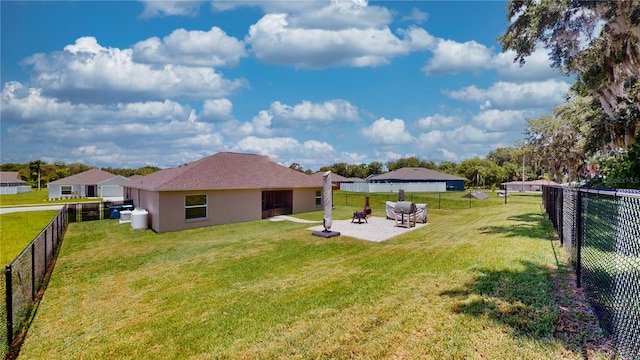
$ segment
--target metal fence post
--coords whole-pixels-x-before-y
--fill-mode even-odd
[[[581,286],[581,277],[582,273],[581,269],[582,265],[581,253],[582,243],[582,196],[582,192],[578,189],[577,194],[576,205],[576,241],[575,246],[577,247],[576,252],[577,252],[576,259],[576,284],[579,289]]]
[[[560,200],[559,219],[558,230],[559,228],[559,236],[560,244],[563,245],[564,241],[564,223],[563,216],[565,203],[564,202],[564,193],[563,189],[559,189]]]
[[[46,227],[44,231],[44,261],[45,267],[46,269],[47,259],[48,261],[47,254],[47,233],[49,229],[49,227]],[[50,226],[52,230],[53,230],[53,222]],[[53,231],[52,232],[51,230],[51,235],[53,235]]]
[[[6,284],[5,295],[6,299],[5,300],[7,313],[6,318],[7,344],[10,349],[13,342],[13,312],[12,283],[12,269],[11,265],[6,265],[5,270],[5,280]]]
[[[32,289],[31,294],[31,301],[35,300],[36,288],[36,283],[35,264],[35,260],[36,262],[35,255],[35,240],[31,245],[31,285]]]

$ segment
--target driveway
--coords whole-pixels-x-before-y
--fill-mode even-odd
[[[0,208],[0,214],[12,213],[19,212],[38,211],[53,210],[59,210],[65,205],[45,205],[43,206],[25,206],[6,208]]]

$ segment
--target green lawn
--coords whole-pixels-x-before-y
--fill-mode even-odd
[[[430,210],[427,226],[379,244],[341,236],[327,239],[312,236],[307,224],[263,220],[158,235],[149,230],[136,232],[114,220],[70,224],[53,275],[21,351],[20,359],[170,359],[259,358],[270,359],[347,358],[370,359],[402,358],[451,359],[582,359],[586,349],[579,343],[553,336],[559,313],[558,302],[565,299],[554,290],[554,278],[567,275],[560,248],[540,208],[540,197],[524,197],[505,206],[488,206],[457,210]],[[334,218],[350,218],[354,206],[336,206]],[[313,212],[299,217],[321,220],[322,212]],[[384,208],[374,207],[374,215],[384,216]],[[607,358],[591,352],[591,358]]]
[[[429,209],[466,209],[476,207],[483,207],[491,205],[504,205],[505,200],[504,197],[498,197],[496,192],[488,190],[481,190],[489,195],[489,198],[483,200],[464,198],[470,191],[429,192],[415,193],[405,192],[405,200],[421,204],[427,204]],[[333,204],[337,206],[350,206],[358,208],[362,208],[365,203],[365,197],[369,197],[369,203],[372,208],[378,208],[384,210],[386,201],[396,202],[398,198],[398,193],[362,193],[342,191],[333,191]],[[511,192],[506,202],[518,202],[524,199],[536,198],[539,202],[541,198],[541,193],[517,192]]]
[[[18,194],[6,194],[0,195],[0,207],[10,207],[26,205],[46,205],[57,204],[72,203],[95,202],[99,202],[102,200],[98,198],[80,198],[61,200],[48,200],[48,189],[42,189],[39,191],[36,189],[32,189],[32,191]]]
[[[20,253],[53,219],[59,211],[57,210],[39,211],[16,213],[0,214],[0,263],[3,267],[15,259]],[[4,294],[0,297],[4,299]]]

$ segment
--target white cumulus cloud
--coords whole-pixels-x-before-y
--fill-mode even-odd
[[[473,116],[473,121],[478,125],[485,129],[492,131],[512,131],[521,130],[526,127],[526,118],[536,116],[535,112],[523,110],[502,110],[492,109],[490,110],[483,111]]]
[[[434,115],[428,116],[421,118],[417,121],[419,128],[424,129],[436,129],[450,127],[461,122],[463,120],[456,116],[448,116],[440,114],[436,114]]]
[[[393,145],[406,144],[412,142],[413,138],[407,130],[403,119],[397,119],[389,120],[384,118],[380,118],[372,123],[371,126],[360,129],[360,134],[366,138],[371,143],[389,145]]]
[[[203,105],[202,116],[205,118],[212,118],[216,120],[223,119],[227,119],[232,116],[233,106],[232,102],[226,98],[221,98],[219,99],[206,99]]]
[[[436,46],[432,50],[433,56],[422,69],[427,75],[456,74],[466,71],[475,70],[488,67],[492,55],[490,49],[483,45],[474,41],[469,41],[462,43],[450,40],[439,39]]]
[[[154,66],[133,62],[132,49],[120,49],[101,46],[94,37],[84,37],[76,40],[75,44],[66,46],[64,51],[47,54],[36,54],[27,59],[25,63],[33,66],[31,77],[35,86],[41,88],[44,94],[53,94],[59,98],[79,102],[109,102],[163,99],[175,97],[199,98],[223,97],[247,85],[245,79],[229,80],[209,67],[195,67],[167,64],[163,66]]]
[[[198,14],[201,1],[177,0],[164,0],[160,1],[156,0],[141,0],[144,6],[143,12],[141,15],[142,18],[148,18],[160,16],[194,16]]]
[[[137,43],[133,46],[133,60],[137,62],[155,64],[175,64],[195,66],[203,66],[218,67],[222,66],[231,67],[236,66],[241,58],[246,56],[245,46],[241,40],[228,36],[221,28],[213,27],[208,31],[177,29],[161,40],[156,36]]]
[[[290,120],[311,122],[356,121],[359,119],[358,108],[347,101],[338,99],[334,99],[320,103],[315,103],[305,100],[298,104],[291,106],[277,101],[271,104],[270,111],[276,117],[286,120]]]
[[[479,88],[473,85],[457,90],[444,90],[443,93],[447,96],[451,98],[467,102],[472,102],[483,104],[483,108],[493,107],[499,109],[524,109],[541,108],[550,109],[564,101],[564,97],[571,85],[563,81],[551,80],[522,83],[504,82],[502,81],[495,83],[488,88],[484,89]]]
[[[244,40],[249,44],[255,56],[260,60],[267,63],[293,65],[298,67],[319,68],[330,66],[351,66],[356,67],[375,66],[389,63],[391,57],[405,55],[413,51],[426,49],[426,43],[432,38],[424,29],[412,28],[402,32],[403,38],[396,37],[387,26],[376,28],[372,27],[364,28],[352,27],[334,30],[319,28],[313,28],[295,27],[291,25],[287,14],[267,14],[249,29],[249,34]]]

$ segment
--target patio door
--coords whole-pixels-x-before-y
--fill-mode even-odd
[[[293,190],[285,190],[281,191],[262,191],[262,219],[278,215],[288,214],[292,214]]]

